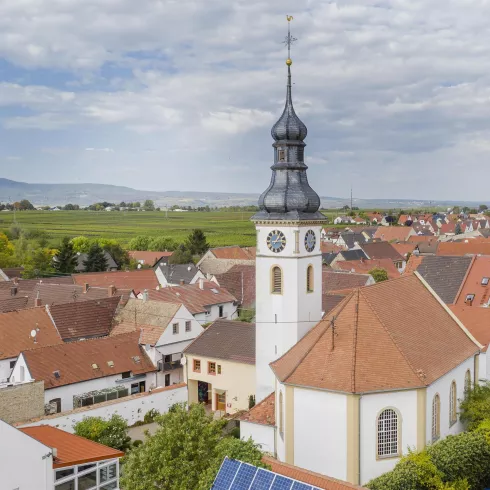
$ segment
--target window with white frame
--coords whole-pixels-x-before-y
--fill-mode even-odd
[[[174,323],[172,326],[173,334],[178,334],[179,332],[179,323]]]
[[[440,398],[438,394],[436,394],[433,399],[432,406],[432,441],[438,440],[440,436]]]
[[[398,456],[399,454],[399,425],[397,412],[393,409],[387,408],[379,414],[377,422],[377,456],[380,458]]]
[[[449,422],[450,426],[454,424],[457,420],[457,402],[456,395],[457,397],[456,382],[452,381],[450,389],[449,400]]]
[[[185,324],[185,330],[186,332],[190,332],[191,330],[191,321],[186,321]]]
[[[119,488],[119,460],[104,460],[98,462],[55,470],[55,490],[111,490]]]

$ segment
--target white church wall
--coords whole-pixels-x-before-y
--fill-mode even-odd
[[[276,444],[276,448],[277,458],[281,461],[286,461],[286,450],[285,446],[286,436],[286,416],[285,412],[286,406],[286,390],[284,385],[277,383],[276,386],[275,411],[275,417],[277,429]],[[283,414],[282,416],[283,424],[282,433],[281,431],[281,419],[280,410],[282,409]],[[280,394],[282,394],[282,398],[283,402],[281,408],[280,400]]]
[[[479,378],[482,379],[490,380],[490,364],[489,360],[490,350],[488,348],[486,352],[482,352],[479,356]]]
[[[294,388],[294,464],[300,467],[336,478],[344,480],[347,478],[347,399],[346,395],[322,391]]]
[[[427,442],[431,441],[432,427],[432,404],[434,395],[439,393],[440,401],[440,437],[443,438],[451,434],[456,434],[464,430],[458,416],[456,423],[450,425],[449,420],[449,411],[450,403],[449,401],[451,384],[453,380],[456,382],[457,394],[457,410],[459,413],[459,401],[464,398],[465,380],[465,373],[470,370],[472,381],[474,370],[474,356],[465,361],[456,368],[440,378],[427,388],[427,397],[426,436]]]
[[[361,396],[360,403],[360,473],[361,485],[374,478],[393,469],[399,459],[398,457],[382,458],[377,458],[377,419],[380,412],[386,408],[395,408],[399,415],[401,427],[399,432],[401,439],[399,443],[402,454],[407,454],[409,448],[417,447],[417,394],[416,390],[370,394]]]
[[[240,436],[242,440],[248,440],[250,437],[256,443],[260,445],[261,450],[266,453],[270,453],[271,455],[275,455],[275,426],[265,425],[241,421],[240,424]]]

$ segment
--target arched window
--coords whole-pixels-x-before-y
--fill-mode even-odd
[[[465,374],[465,390],[464,397],[467,398],[468,394],[471,389],[471,373],[469,369],[468,369]]]
[[[278,266],[273,266],[271,272],[271,292],[274,294],[282,294],[282,271],[280,267]]]
[[[310,265],[307,267],[306,278],[306,287],[307,293],[310,293],[314,291],[314,272],[313,267],[314,266]]]
[[[432,406],[432,441],[438,440],[440,436],[440,398],[438,394],[436,394],[433,399]]]
[[[452,381],[450,389],[449,400],[449,422],[450,426],[454,424],[457,420],[457,401],[456,397],[457,393],[456,388],[456,382]]]
[[[284,422],[283,424],[284,419],[283,410],[283,394],[280,390],[279,395],[279,432],[281,436],[283,435],[284,427]]]
[[[399,430],[398,413],[393,409],[389,408],[384,410],[379,414],[377,422],[377,454],[379,458],[398,456],[399,454]]]

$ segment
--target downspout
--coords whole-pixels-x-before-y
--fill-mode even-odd
[[[358,409],[359,415],[359,421],[358,442],[358,485],[360,486],[362,481],[361,478],[361,457],[362,453],[361,446],[361,428],[362,412],[361,408],[362,402],[362,395],[363,397],[362,393],[359,397],[359,405]]]

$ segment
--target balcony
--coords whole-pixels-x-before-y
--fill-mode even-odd
[[[158,370],[163,372],[177,370],[175,369],[179,369],[182,367],[181,364],[180,360],[176,360],[178,361],[165,362],[159,361],[158,364]]]

